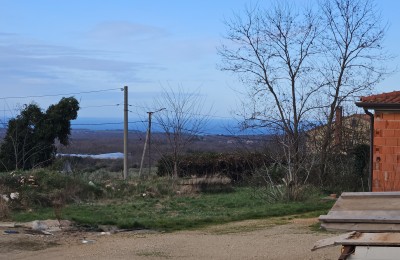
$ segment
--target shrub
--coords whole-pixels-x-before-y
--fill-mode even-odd
[[[235,154],[229,153],[197,153],[185,155],[181,157],[178,166],[178,177],[191,177],[193,176],[200,177],[219,175],[225,176],[230,178],[235,182],[242,182],[246,176],[251,176],[254,170],[271,163],[270,159],[266,154],[258,152],[259,153],[239,153]],[[157,168],[158,169],[157,174],[160,176],[171,176],[173,161],[171,156],[165,156],[158,161]]]
[[[71,169],[74,174],[94,172],[100,170],[114,172],[122,172],[123,168],[123,159],[96,159],[88,157],[84,158],[82,157],[66,156],[64,157],[58,157],[53,164],[48,168],[54,171],[60,171],[60,172],[64,170],[64,165],[68,163],[71,167]]]
[[[11,208],[18,209],[25,209],[38,206],[54,206],[55,204],[66,203],[77,201],[93,199],[101,196],[102,191],[98,188],[90,185],[82,180],[71,176],[67,176],[57,172],[45,170],[34,170],[36,171],[22,172],[4,173],[0,174],[0,186],[4,187],[5,192],[9,193],[13,192],[18,194],[18,198],[9,201],[9,205]]]
[[[311,183],[324,189],[328,193],[335,193],[339,194],[346,191],[348,192],[369,191],[369,185],[368,181],[369,177],[368,173],[369,167],[369,145],[358,145],[353,149],[341,154],[331,154],[327,161],[326,170],[326,177],[322,180],[317,177],[313,178],[310,178]],[[316,171],[314,171],[313,176],[318,176],[318,171],[319,167],[317,165]]]

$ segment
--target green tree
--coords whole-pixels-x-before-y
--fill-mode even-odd
[[[10,119],[8,123],[8,128],[3,142],[0,147],[0,170],[32,169],[33,167],[49,165],[55,157],[56,153],[55,142],[57,138],[62,145],[68,145],[70,132],[70,121],[76,119],[79,108],[79,102],[74,97],[62,98],[57,104],[51,105],[44,113],[37,104],[33,104],[25,105],[20,114],[14,118]]]

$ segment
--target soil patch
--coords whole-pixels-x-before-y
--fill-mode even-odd
[[[338,235],[333,233],[311,231],[310,224],[315,224],[317,220],[292,220],[277,218],[264,220],[251,220],[207,227],[201,230],[166,233],[148,232],[144,231],[136,232],[124,232],[115,234],[88,232],[57,232],[52,236],[18,234],[0,235],[0,259],[91,259],[95,260],[104,259],[137,259],[141,260],[162,259],[275,259],[279,260],[298,259],[337,259],[340,253],[340,248],[336,247],[322,249],[311,253],[311,248],[315,242],[321,239]]]

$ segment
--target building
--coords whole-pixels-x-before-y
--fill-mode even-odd
[[[343,111],[341,107],[337,108],[333,125],[333,129],[331,141],[329,145],[329,150],[340,153],[346,153],[359,144],[369,144],[370,120],[368,115],[364,114],[354,114],[346,116],[343,116]],[[327,126],[326,125],[322,125],[307,131],[307,149],[312,152],[319,152],[321,147]]]
[[[371,131],[370,130],[371,148],[371,157],[370,176],[372,191],[400,191],[400,91],[392,92],[362,97],[360,101],[355,104],[360,108],[361,106],[370,117]]]

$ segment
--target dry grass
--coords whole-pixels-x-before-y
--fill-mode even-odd
[[[223,176],[212,176],[208,177],[198,177],[187,179],[182,179],[179,184],[180,188],[180,194],[190,194],[202,192],[213,191],[227,191],[232,189],[231,180],[230,178]]]
[[[5,220],[9,218],[10,216],[10,210],[8,206],[8,204],[1,196],[0,199],[0,220]]]

